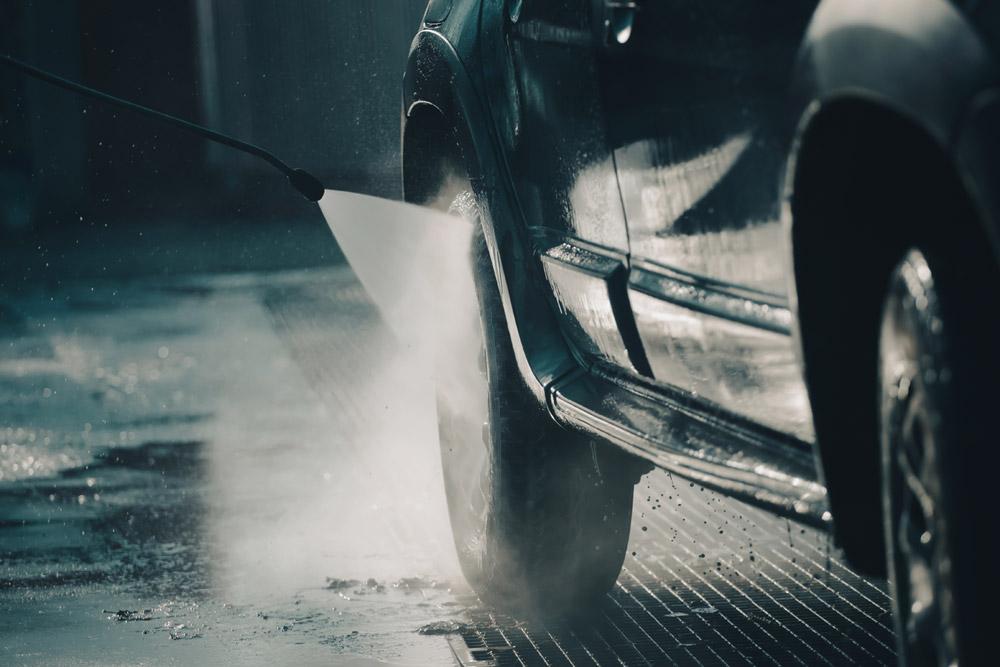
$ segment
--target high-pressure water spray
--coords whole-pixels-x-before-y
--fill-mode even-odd
[[[99,100],[161,121],[187,131],[192,132],[206,139],[238,150],[264,160],[284,174],[292,186],[307,199],[314,202],[320,201],[324,194],[324,187],[316,177],[302,169],[291,167],[273,154],[259,147],[185,120],[139,104],[106,93],[50,73],[6,55],[0,54],[0,63],[31,77],[55,86]]]

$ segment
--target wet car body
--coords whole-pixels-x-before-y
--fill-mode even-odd
[[[896,196],[905,192],[914,170],[956,173],[978,213],[984,235],[998,252],[997,159],[1000,107],[994,49],[1000,24],[994,5],[923,0],[748,3],[575,0],[432,0],[414,42],[404,80],[404,189],[407,200],[426,203],[453,172],[468,174],[481,207],[486,235],[521,376],[557,422],[592,433],[696,481],[819,524],[831,521],[839,543],[857,565],[876,574],[884,569],[875,406],[874,345],[886,277],[879,258],[898,251],[893,240],[904,218],[844,219],[838,203],[856,197],[860,181]]]

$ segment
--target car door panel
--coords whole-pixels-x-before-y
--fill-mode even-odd
[[[633,265],[628,288],[628,295],[637,328],[653,377],[723,409],[808,442],[814,438],[811,415],[800,368],[790,337],[791,314],[785,306],[758,294],[718,286],[677,273],[667,274],[659,267],[637,261]]]
[[[777,124],[796,50],[815,3],[791,0],[770,3],[751,1],[640,0],[628,40],[609,42],[601,52],[599,73],[628,228],[631,257],[628,296],[635,323],[654,378],[713,405],[808,441],[813,438],[810,409],[790,333],[785,237],[779,219],[779,181],[785,158]]]
[[[518,117],[509,157],[516,190],[529,226],[563,234],[620,252],[628,252],[628,240],[611,150],[607,135],[593,48],[589,0],[561,0],[543,1],[507,2],[507,16],[511,16],[510,6],[519,5],[515,20],[507,19],[508,46],[515,74],[518,102]]]
[[[599,87],[590,0],[484,0],[484,26],[489,26],[490,37],[485,43],[509,74],[496,79],[508,82],[502,89],[489,90],[499,136],[504,145],[512,181],[557,316],[563,332],[585,366],[598,360],[639,373],[647,369],[628,309],[623,307],[626,292],[628,236]]]

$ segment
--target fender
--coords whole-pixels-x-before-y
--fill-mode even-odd
[[[806,289],[803,270],[810,266],[808,259],[799,267],[794,239],[810,238],[810,219],[794,219],[796,186],[826,178],[815,159],[804,173],[801,157],[807,154],[819,119],[834,120],[835,137],[843,129],[839,123],[865,122],[866,116],[838,116],[835,108],[863,107],[906,129],[925,145],[934,147],[950,164],[946,165],[968,184],[970,175],[982,172],[967,156],[996,161],[981,152],[956,150],[976,101],[997,79],[993,55],[966,16],[946,0],[886,0],[875,4],[861,0],[824,0],[816,10],[801,47],[793,77],[785,128],[790,152],[781,187],[781,208],[790,266],[797,267],[789,288],[795,339],[813,407],[818,436],[815,450],[821,479],[828,488],[836,538],[856,567],[877,574],[883,566],[878,453],[873,398],[870,406],[851,394],[866,395],[868,360],[865,354],[849,353],[855,358],[830,362],[837,355],[848,354],[850,346],[867,339],[871,316],[880,308],[882,294],[867,294],[875,277],[865,273],[822,276],[838,269],[832,263],[810,279],[809,315],[800,308],[799,292]],[[815,287],[834,279],[839,288]],[[995,120],[997,105],[983,107]],[[969,196],[976,197],[976,189],[967,188]],[[980,197],[980,210],[989,207]],[[824,328],[827,334],[809,333]],[[979,133],[988,132],[983,122]],[[820,305],[821,297],[832,302]],[[841,326],[838,336],[829,336]]]
[[[841,97],[859,97],[887,107],[910,118],[943,145],[951,145],[966,109],[973,96],[995,79],[996,73],[992,56],[974,28],[953,4],[944,0],[886,0],[877,4],[861,0],[828,0],[820,4],[809,27],[800,53],[792,95],[800,112],[794,117],[800,137],[813,114],[828,102]]]
[[[481,91],[452,44],[442,33],[432,29],[423,29],[414,37],[404,79],[404,134],[406,121],[420,104],[429,104],[442,114],[447,124],[457,130],[459,144],[478,198],[487,205],[481,207],[485,237],[500,291],[512,343],[520,372],[526,384],[539,401],[551,407],[545,388],[576,367],[542,291],[540,269],[531,249],[514,192],[495,138]]]
[[[792,226],[789,204],[794,193],[796,159],[813,119],[833,102],[848,99],[862,100],[886,108],[917,125],[951,156],[984,218],[996,253],[1000,258],[999,208],[993,190],[981,180],[1000,174],[1000,164],[995,150],[987,152],[986,147],[996,148],[997,132],[992,130],[1000,112],[995,100],[1000,88],[998,67],[993,53],[966,16],[947,0],[886,0],[875,4],[860,0],[826,0],[817,8],[801,48],[790,93],[791,106],[787,117],[790,155],[782,186],[782,199],[786,231]]]
[[[953,4],[944,0],[885,0],[876,4],[863,0],[824,0],[816,10],[801,47],[792,82],[785,125],[789,156],[780,186],[782,219],[791,256],[793,219],[791,202],[794,196],[797,160],[813,120],[833,103],[847,99],[863,100],[891,111],[917,125],[954,159],[989,227],[988,233],[1000,258],[1000,234],[997,230],[1000,208],[992,186],[1000,169],[1000,158],[993,149],[1000,143],[995,123],[1000,120],[998,73],[993,55],[968,20]],[[797,295],[793,280],[788,290],[793,313],[797,313]],[[798,341],[801,337],[796,323],[793,333]]]
[[[957,139],[955,150],[956,160],[962,167],[961,175],[984,224],[996,258],[1000,263],[1000,88],[996,87],[979,93],[970,106],[969,113]]]

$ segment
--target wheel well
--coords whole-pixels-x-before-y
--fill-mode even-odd
[[[884,574],[885,567],[880,490],[880,464],[877,404],[877,344],[883,298],[891,271],[906,249],[917,243],[931,246],[948,235],[981,233],[958,173],[949,155],[929,134],[907,118],[867,100],[834,101],[814,115],[801,139],[792,176],[792,243],[800,333],[806,379],[813,408],[824,481],[828,489],[836,539],[856,567],[872,574]]]
[[[404,128],[402,152],[403,170],[403,197],[406,202],[446,209],[461,187],[467,187],[468,171],[458,132],[439,109],[430,103],[419,103],[411,107]]]

